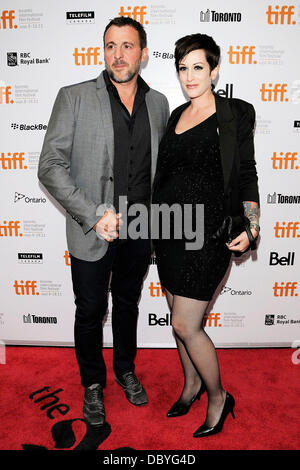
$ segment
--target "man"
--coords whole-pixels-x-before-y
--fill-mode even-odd
[[[139,299],[143,280],[148,267],[151,251],[149,239],[119,239],[118,232],[123,222],[119,210],[119,197],[126,197],[128,207],[136,203],[142,203],[149,207],[151,198],[151,187],[155,171],[158,145],[169,116],[168,102],[164,95],[149,88],[139,75],[140,64],[147,59],[146,34],[141,24],[127,17],[119,17],[112,20],[107,26],[104,33],[104,53],[106,69],[97,79],[61,88],[55,101],[40,157],[38,177],[51,194],[66,210],[67,236],[76,306],[75,323],[75,349],[81,376],[81,382],[84,387],[83,417],[92,425],[102,425],[105,421],[105,415],[103,389],[106,384],[106,368],[102,353],[103,319],[107,310],[109,281],[112,297],[113,367],[117,383],[124,389],[127,398],[134,406],[147,404],[147,394],[135,374],[136,336]]]

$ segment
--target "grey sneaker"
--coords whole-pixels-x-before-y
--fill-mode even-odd
[[[133,372],[129,372],[124,374],[120,379],[115,374],[115,379],[118,384],[122,387],[129,402],[134,405],[139,406],[145,405],[148,401],[147,395],[145,390],[134,373]]]
[[[104,399],[103,390],[100,384],[95,384],[85,388],[84,394],[83,415],[87,422],[92,425],[100,425],[104,424],[105,420],[105,410],[103,401]]]

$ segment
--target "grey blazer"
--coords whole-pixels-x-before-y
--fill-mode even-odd
[[[105,211],[104,204],[113,204],[114,182],[113,184],[114,134],[110,102],[102,72],[97,79],[92,80],[64,87],[60,89],[54,104],[44,141],[39,162],[38,177],[41,182],[66,211],[66,229],[68,250],[74,257],[88,261],[96,261],[104,256],[108,247],[108,242],[98,237],[93,227]],[[151,135],[152,183],[155,175],[158,146],[167,123],[169,116],[169,106],[166,97],[151,88],[146,94],[146,104],[150,121]]]

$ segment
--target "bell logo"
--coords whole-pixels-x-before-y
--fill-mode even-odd
[[[296,291],[298,286],[298,282],[281,282],[279,287],[277,280],[273,286],[274,296],[277,297],[298,296],[298,294]]]
[[[252,59],[255,55],[255,46],[243,46],[241,49],[241,46],[236,46],[235,50],[234,51],[234,46],[230,45],[229,47],[229,51],[227,52],[229,56],[229,63],[232,64],[257,64],[257,61]]]
[[[297,170],[299,169],[299,165],[295,165],[298,160],[298,153],[296,152],[280,152],[277,156],[277,152],[273,152],[273,156],[271,158],[272,164],[272,168],[276,170]]]
[[[20,228],[20,222],[18,221],[12,221],[6,222],[8,221],[3,221],[3,223],[0,223],[0,237],[23,237],[22,233],[19,232]]]
[[[102,65],[102,61],[98,62],[98,58],[100,55],[100,47],[88,47],[87,50],[83,46],[80,53],[78,48],[75,48],[73,55],[75,59],[75,65],[77,66],[94,65]]]
[[[0,86],[0,104],[13,104],[14,102],[14,100],[10,100],[9,96],[11,95],[11,86]]]
[[[273,101],[274,102],[280,101],[281,102],[286,101],[287,103],[288,99],[289,98],[285,98],[285,94],[287,93],[287,84],[285,83],[282,84],[278,83],[274,84],[270,83],[269,82],[268,87],[264,82],[260,90],[261,94],[261,100],[265,102],[269,101],[269,102]]]
[[[127,11],[125,11],[124,6],[121,6],[118,15],[124,17],[122,16],[126,16],[138,21],[142,24],[144,24],[144,18],[147,13],[146,10],[147,6],[135,6],[132,8],[131,6],[127,6]],[[146,19],[145,24],[149,24],[149,23]]]
[[[24,160],[25,160],[24,156],[24,152],[14,152],[13,154],[9,152],[7,155],[3,152],[1,152],[0,161],[0,170],[18,170],[27,169],[27,165],[23,165]]]
[[[274,227],[275,235],[276,238],[299,238],[300,236],[299,229],[300,223],[298,222],[290,222],[292,221],[288,222],[289,223],[283,222],[281,224],[277,221]]]
[[[19,281],[15,280],[14,286],[16,295],[39,295],[39,292],[36,291],[37,285],[37,281],[33,281],[27,280],[24,282],[23,280]]]
[[[287,5],[280,6],[276,5],[274,10],[272,5],[270,5],[269,4],[267,12],[266,10],[268,24],[274,25],[282,24],[280,25],[287,24],[291,25],[289,24],[295,25],[296,21],[292,20],[292,16],[293,18],[294,14],[295,7],[292,5],[287,6]]]
[[[17,29],[19,25],[13,24],[13,20],[15,19],[15,11],[13,10],[7,11],[9,10],[5,10],[1,12],[0,21],[0,29]]]
[[[222,324],[218,321],[220,321],[221,315],[220,313],[211,313],[207,315],[204,315],[204,318],[203,323],[204,327],[222,327]]]
[[[156,286],[154,286],[154,282],[150,282],[149,291],[150,289],[150,296],[153,297],[164,297],[165,295],[162,287],[159,281],[158,283],[157,281]]]

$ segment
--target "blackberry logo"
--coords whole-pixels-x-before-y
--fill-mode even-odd
[[[170,59],[174,59],[174,54],[170,53],[155,51],[154,50],[153,55],[155,58]]]
[[[47,125],[39,123],[40,124],[23,124],[11,123],[11,127],[13,130],[28,131],[43,131],[47,130]]]

